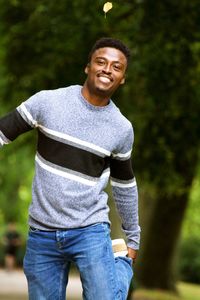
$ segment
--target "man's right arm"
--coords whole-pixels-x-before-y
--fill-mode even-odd
[[[5,144],[7,144],[11,142],[16,139],[19,135],[25,132],[29,131],[34,128],[28,124],[22,117],[16,108],[15,110],[9,113],[0,119],[0,147],[1,147]]]

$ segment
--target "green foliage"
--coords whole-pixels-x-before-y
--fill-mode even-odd
[[[0,31],[2,39],[1,44],[5,52],[1,55],[4,67],[4,78],[5,78],[3,94],[3,101],[11,100],[14,104],[37,91],[43,89],[50,89],[71,84],[83,82],[84,74],[84,68],[87,62],[88,49],[90,48],[96,39],[104,35],[119,35],[119,26],[116,33],[112,25],[117,20],[112,18],[112,13],[105,21],[102,8],[104,1],[88,1],[85,3],[79,0],[73,1],[60,0],[59,4],[52,1],[40,0],[26,2],[22,1],[0,0],[1,10],[0,14],[1,20]],[[127,12],[131,4],[128,3],[122,6],[122,13]],[[119,11],[116,5],[115,14]],[[121,34],[123,37],[123,28]]]
[[[166,193],[184,193],[190,186],[194,175],[197,158],[197,151],[199,143],[199,128],[200,124],[198,121],[200,110],[200,102],[198,94],[198,80],[199,74],[197,70],[197,53],[193,52],[194,45],[196,45],[198,38],[198,32],[193,30],[197,24],[198,12],[197,1],[190,2],[182,1],[179,6],[173,1],[162,2],[154,1],[143,1],[143,17],[140,24],[140,35],[138,35],[136,40],[138,48],[136,59],[140,67],[137,71],[136,85],[132,84],[130,87],[136,95],[135,88],[140,95],[139,99],[134,99],[135,113],[137,119],[135,120],[136,137],[139,133],[135,155],[136,159],[135,165],[139,170],[139,174],[144,179],[156,185],[159,189],[163,188]]]
[[[184,239],[191,238],[199,238],[200,234],[200,217],[199,219],[200,211],[200,180],[199,182],[200,174],[200,169],[198,166],[198,171],[193,183],[191,190],[190,196],[190,200],[189,204],[187,208],[184,222],[182,230],[182,238]]]
[[[199,217],[200,211],[200,184],[199,180],[200,172],[200,168],[198,168],[198,172],[192,186],[190,197],[190,201],[187,209],[185,219],[183,224],[182,233],[182,240],[180,246],[178,264],[179,262],[179,269],[180,275],[183,280],[196,283],[200,283],[200,258],[199,254],[200,238],[199,239],[200,233],[200,221]]]
[[[179,262],[180,266],[179,265],[180,271],[180,275],[182,280],[187,282],[196,283],[200,284],[200,257],[199,253],[200,245],[200,238],[196,238],[192,237],[182,241],[181,245]]]
[[[1,202],[0,211],[0,223],[1,225],[8,222],[14,221],[18,222],[22,224],[25,231],[27,220],[27,212],[31,197],[31,182],[33,174],[34,158],[33,149],[29,145],[34,139],[32,134],[28,134],[12,144],[1,149],[0,154],[0,166],[1,164],[0,173],[0,204]]]

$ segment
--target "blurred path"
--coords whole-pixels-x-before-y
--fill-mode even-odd
[[[0,300],[26,300],[28,299],[27,294],[27,284],[25,276],[22,270],[16,270],[12,272],[8,272],[2,269],[0,269]],[[69,300],[80,300],[82,299],[81,295],[82,291],[82,289],[79,277],[75,275],[71,275],[69,278],[69,282],[67,290],[67,296]]]

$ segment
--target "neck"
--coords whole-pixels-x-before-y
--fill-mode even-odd
[[[86,85],[87,84],[84,84],[81,92],[82,92],[83,97],[91,104],[95,106],[104,106],[108,105],[110,98],[110,97],[102,95],[100,93],[98,94],[91,91],[90,92]]]

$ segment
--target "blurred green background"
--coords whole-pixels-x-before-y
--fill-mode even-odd
[[[142,228],[141,248],[135,270],[136,276],[133,288],[159,289],[169,291],[176,291],[177,282],[183,280],[200,285],[200,185],[199,181],[200,175],[199,150],[200,138],[200,82],[200,8],[199,1],[175,0],[158,1],[154,0],[116,0],[105,18],[102,8],[105,1],[101,0],[74,1],[62,0],[57,1],[41,0],[0,0],[0,116],[13,109],[35,92],[45,89],[52,89],[73,84],[82,84],[85,78],[84,69],[87,62],[87,55],[96,39],[105,36],[109,36],[120,39],[131,48],[132,58],[128,69],[126,83],[112,98],[133,124],[135,135],[135,141],[133,153],[133,164],[139,190],[140,204],[140,221]],[[2,237],[8,222],[15,221],[25,242],[19,255],[19,264],[22,260],[27,232],[27,213],[31,198],[31,183],[34,172],[34,155],[36,147],[36,134],[32,132],[22,136],[8,146],[3,147],[0,152],[0,237]],[[109,187],[109,202],[111,209],[112,231],[113,238],[121,235],[120,221],[117,216]],[[3,265],[3,244],[1,241],[0,254],[0,261]]]

